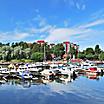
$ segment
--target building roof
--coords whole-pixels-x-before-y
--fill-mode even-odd
[[[45,43],[45,41],[43,40],[38,40],[37,43]]]

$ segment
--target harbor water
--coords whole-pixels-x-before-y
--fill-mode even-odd
[[[35,79],[34,81],[28,80],[30,81],[22,80],[9,80],[6,82],[2,80],[0,82],[0,104],[104,104],[104,78],[102,74],[102,76],[98,76],[95,78],[90,78],[82,75],[80,76],[79,76],[75,79],[71,79],[71,80],[67,82],[60,80],[54,79],[56,80],[49,80]]]

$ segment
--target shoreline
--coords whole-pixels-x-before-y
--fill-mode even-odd
[[[33,62],[35,61],[27,62],[23,62],[19,60],[17,60],[21,62],[18,62],[17,61],[11,62],[13,61],[7,62],[0,62],[0,65],[6,65],[15,64],[22,65],[26,63],[45,63],[43,62]],[[59,60],[61,61],[47,61],[45,62],[49,64],[54,63],[58,64],[61,63],[67,63],[67,61]],[[96,64],[104,64],[104,61],[92,61]]]

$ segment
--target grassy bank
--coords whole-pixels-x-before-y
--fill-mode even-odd
[[[23,59],[19,60],[15,59],[8,62],[13,63],[21,63],[22,62],[26,63],[35,62],[33,60],[27,59]],[[1,59],[0,63],[4,63],[8,61],[2,60]]]

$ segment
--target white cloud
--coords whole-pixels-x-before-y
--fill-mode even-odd
[[[91,22],[88,23],[84,25],[80,26],[80,27],[84,28],[88,28],[99,25],[104,24],[104,19],[98,19],[98,20]]]
[[[14,36],[14,40],[18,40],[23,39],[30,36],[30,34],[26,33],[16,33]],[[13,36],[12,35],[12,37],[13,37]]]
[[[77,9],[78,10],[85,10],[86,8],[86,3],[85,5],[86,0],[64,0],[64,3],[70,5],[68,6],[73,7]]]
[[[72,36],[76,36],[78,34],[83,34],[91,30],[89,29],[83,29],[76,27],[74,28],[56,28],[49,32],[49,35],[46,39],[46,41],[51,42],[58,42],[68,40],[70,40],[71,35]]]
[[[104,18],[104,9],[99,9],[101,10],[97,11],[91,15],[92,19],[99,19]]]
[[[102,37],[103,35],[104,31],[99,30],[101,31],[99,31],[97,28],[96,30],[92,27],[94,26],[98,26],[104,24],[104,19],[98,19],[98,20],[90,22],[88,22],[84,24],[82,24],[68,28],[68,27],[59,28],[61,27],[57,28],[59,27],[53,29],[52,31],[49,31],[49,35],[47,36],[45,40],[49,42],[62,42],[68,40],[69,42],[69,40],[74,42],[78,41],[76,42],[79,42],[83,41],[90,42],[90,44],[94,42],[95,44],[94,38],[96,37],[97,39],[96,40],[97,42],[99,38],[100,39],[101,36],[103,40],[104,38]],[[100,37],[99,36],[100,34]]]
[[[13,41],[20,40],[20,41],[30,36],[30,34],[29,33],[21,32],[1,32],[0,35],[0,41],[4,42],[7,41]]]
[[[46,18],[45,18],[38,14],[37,16],[33,18],[33,21],[38,22],[38,26],[41,27],[45,26],[47,23]]]
[[[84,4],[82,4],[76,3],[76,8],[79,10],[85,10],[86,9],[86,5]]]
[[[78,25],[72,27],[68,27],[69,23],[70,20],[67,20],[63,21],[64,25],[63,27],[57,27],[53,25],[49,25],[46,21],[46,18],[41,17],[43,16],[37,15],[34,19],[35,22],[38,22],[38,26],[36,27],[23,29],[26,31],[21,32],[17,30],[18,31],[8,32],[4,32],[6,33],[1,32],[0,35],[0,41],[17,41],[26,40],[27,36],[28,38],[27,42],[31,36],[34,37],[34,41],[38,39],[44,39],[48,42],[62,42],[67,40],[72,42],[76,42],[76,41],[82,44],[83,46],[84,41],[86,42],[90,41],[89,42],[90,44],[94,42],[91,42],[95,40],[94,38],[97,37],[99,38],[99,35],[100,35],[104,36],[103,35],[104,32],[103,32],[96,30],[96,31],[91,27],[98,26],[104,24],[104,18],[100,19],[97,19],[90,22],[88,22]],[[78,3],[79,7],[78,8],[84,9],[87,7],[83,4],[80,8],[80,6]],[[86,44],[87,45],[89,43],[86,43]],[[97,41],[99,40],[96,40],[96,42]],[[104,39],[103,37],[102,39]],[[32,43],[32,40],[31,41]]]
[[[95,47],[96,44],[99,44],[102,48],[101,49],[104,49],[104,42],[103,41],[104,41],[104,36],[103,36],[104,35],[104,30],[100,30],[100,31],[99,30],[91,30],[90,32],[88,32],[82,35],[79,35],[82,36],[81,38],[77,39],[77,42],[80,44],[80,48],[82,50],[88,47]],[[85,36],[83,37],[83,36]]]
[[[36,34],[41,33],[47,33],[55,28],[55,26],[47,25],[45,26],[44,26],[40,28],[32,28],[29,30],[31,34],[32,33]]]

